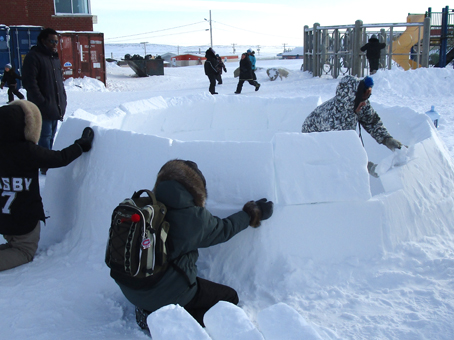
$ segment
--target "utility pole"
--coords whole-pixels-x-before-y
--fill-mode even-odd
[[[236,51],[235,46],[237,44],[233,43],[232,45],[233,49],[233,53],[234,55]]]
[[[210,45],[211,49],[213,47],[212,36],[212,26],[211,13],[211,9],[209,12],[209,17],[210,33]],[[209,21],[205,18],[204,19],[205,21]]]
[[[146,56],[147,55],[146,52],[146,44],[149,42],[142,42],[139,44],[143,44],[144,45],[145,55]]]
[[[285,43],[283,44],[284,48],[284,54],[286,52],[286,48],[285,48],[287,43]]]

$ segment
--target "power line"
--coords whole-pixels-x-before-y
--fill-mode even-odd
[[[196,30],[184,32],[168,34],[156,36],[147,36],[147,38],[158,38],[162,37],[175,35],[186,34],[196,32],[206,31],[209,29],[199,29],[201,30]]]
[[[183,27],[185,27],[201,23],[203,23],[206,21],[202,21],[194,23],[185,25],[170,28],[159,30],[136,34],[123,36],[111,38],[106,38],[105,40],[121,39],[122,38],[133,37],[141,35],[150,34],[158,32],[160,32],[175,29]]]
[[[235,29],[248,32],[258,34],[267,36],[280,37],[294,39],[301,39],[301,37],[296,38],[296,37],[283,36],[279,35],[268,34],[259,32],[257,32],[240,28],[230,25],[222,23],[218,21],[213,21],[213,22],[230,27],[235,28]]]

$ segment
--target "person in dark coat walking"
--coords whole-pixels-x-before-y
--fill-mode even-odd
[[[218,72],[216,68],[217,62],[216,56],[214,50],[210,47],[206,52],[205,56],[206,58],[204,65],[205,74],[208,76],[210,82],[209,91],[212,94],[217,94],[217,92],[215,92],[216,81],[218,74]]]
[[[57,51],[58,37],[56,31],[50,28],[46,28],[39,34],[37,46],[33,46],[24,59],[22,70],[23,85],[27,92],[27,99],[37,105],[41,112],[42,116],[42,129],[40,139],[38,143],[41,146],[51,150],[53,145],[54,139],[57,130],[58,120],[62,121],[65,114],[67,102],[67,98],[64,86],[62,69]],[[43,175],[48,169],[41,169]]]
[[[260,226],[260,221],[271,217],[273,210],[273,202],[262,199],[258,201],[250,201],[245,204],[242,210],[222,219],[211,214],[205,207],[207,197],[206,180],[195,162],[176,159],[166,163],[160,170],[153,190],[158,200],[166,205],[167,209],[166,219],[170,225],[168,240],[172,246],[168,258],[172,264],[168,268],[162,278],[152,286],[141,289],[135,289],[116,281],[125,296],[136,308],[136,321],[141,328],[148,329],[146,321],[148,315],[166,305],[173,304],[178,304],[183,307],[203,326],[203,315],[220,300],[237,304],[239,299],[236,291],[230,287],[209,281],[199,277],[196,263],[199,256],[198,248],[204,248],[225,242],[249,226],[256,227]]]
[[[66,166],[85,152],[90,150],[94,134],[92,128],[85,128],[81,138],[75,141],[74,144],[60,151],[52,151],[37,145],[41,130],[41,113],[36,105],[26,100],[17,100],[0,108],[0,204],[1,208],[0,217],[0,232],[8,243],[0,245],[0,271],[10,269],[32,261],[37,249],[40,236],[40,221],[45,221],[45,217],[39,185],[38,171],[40,167],[55,168]]]
[[[222,78],[221,76],[223,71],[226,72],[227,72],[227,70],[224,63],[218,53],[216,56],[217,62],[216,69],[218,73],[216,78],[218,82],[218,85],[220,85],[223,83]]]
[[[366,56],[369,62],[370,72],[371,75],[375,74],[379,68],[380,54],[382,49],[386,47],[386,43],[380,43],[375,34],[373,34],[366,44],[359,49],[363,52],[366,52]]]
[[[260,85],[257,81],[253,79],[252,65],[247,53],[243,53],[241,57],[240,64],[240,71],[239,80],[235,94],[239,94],[241,93],[244,82],[247,81],[253,86],[255,87],[255,91],[259,91]]]
[[[16,79],[17,79],[21,80],[22,78],[18,75],[17,75],[10,63],[6,64],[4,69],[5,71],[1,80],[0,87],[2,90],[5,84],[8,86],[8,103],[12,102],[14,99],[14,95],[15,95],[20,99],[24,99],[24,98],[23,94],[18,91],[17,83]]]

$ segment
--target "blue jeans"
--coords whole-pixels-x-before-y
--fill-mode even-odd
[[[42,122],[42,128],[40,138],[38,142],[38,145],[48,149],[51,150],[53,145],[55,135],[57,130],[58,120],[47,120],[43,119]]]

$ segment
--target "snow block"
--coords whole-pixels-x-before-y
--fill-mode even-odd
[[[371,198],[369,175],[367,171],[367,155],[355,131],[332,131],[334,132],[310,133],[279,133],[275,135],[275,161],[278,202],[283,205],[327,202],[352,201],[365,201]]]
[[[290,340],[322,340],[321,336],[317,332],[295,309],[284,303],[279,303],[259,312],[257,317],[260,329],[266,340],[282,340],[286,339]]]
[[[74,234],[67,242],[79,242],[78,237],[88,238],[87,242],[91,243],[93,236],[104,244],[107,237],[112,211],[124,198],[130,197],[135,191],[146,188],[152,189],[158,172],[162,165],[170,159],[171,141],[167,139],[124,131],[111,129],[107,130],[93,125],[95,135],[92,149],[65,167],[49,170],[46,177],[46,184],[42,194],[46,215],[51,217],[46,222],[46,227],[42,229],[40,246],[44,246],[61,241],[66,233],[71,230]],[[84,128],[91,124],[86,121],[74,118],[68,118],[62,125],[59,131],[58,137],[54,145],[54,150],[59,150],[70,145],[79,138]],[[92,204],[95,198],[96,205]],[[92,232],[86,232],[87,228]]]
[[[268,121],[269,129],[273,131],[288,132],[301,132],[302,125],[305,119],[321,102],[320,96],[309,96],[311,97],[299,98],[276,98],[268,99],[268,103],[263,107],[267,109],[269,106],[268,116]],[[295,107],[299,108],[296,111]]]
[[[211,340],[211,339],[206,332],[192,316],[182,307],[178,305],[167,305],[148,315],[147,322],[153,340],[168,340],[172,339],[185,340]]]
[[[275,200],[275,190],[273,156],[272,143],[245,142],[241,143],[233,142],[211,142],[207,141],[193,142],[187,142],[173,141],[171,151],[171,158],[189,159],[197,163],[207,181],[208,197],[210,204],[214,202],[223,204],[234,205],[240,210],[248,200],[256,200],[265,197],[271,200]]]
[[[207,331],[213,340],[264,340],[262,335],[252,323],[246,314],[243,309],[231,303],[224,301],[220,301],[205,313],[204,318],[204,323]]]
[[[380,253],[383,248],[382,223],[383,219],[380,215],[384,212],[379,201],[370,200],[365,202],[340,202],[321,204],[299,205],[287,206],[276,208],[272,218],[277,221],[286,220],[285,224],[274,224],[268,231],[267,239],[262,239],[264,248],[268,242],[274,242],[278,247],[278,252],[284,257],[286,262],[292,262],[298,267],[298,262],[306,258],[328,262],[335,262],[350,257],[369,258]]]
[[[454,167],[454,163],[448,151],[434,130],[432,137],[416,144],[408,149],[398,150],[380,163],[378,167],[382,173],[380,179],[387,194],[384,200],[386,229],[384,230],[388,245],[393,248],[400,242],[420,239],[425,236],[430,236],[439,234],[446,235],[451,234],[453,229],[452,222],[454,218]]]

